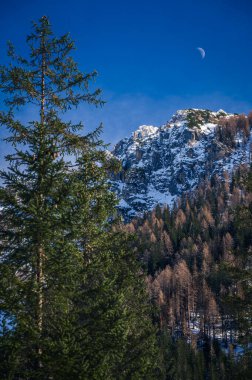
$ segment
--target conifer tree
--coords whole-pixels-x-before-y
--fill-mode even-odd
[[[250,318],[252,310],[252,288],[251,284],[252,272],[251,264],[252,256],[252,203],[250,199],[252,191],[252,168],[250,167],[245,178],[240,178],[240,182],[244,181],[244,190],[250,195],[247,202],[242,202],[234,209],[234,222],[236,246],[233,249],[234,253],[232,256],[232,260],[227,260],[224,267],[227,272],[231,284],[229,294],[224,299],[224,301],[234,319],[236,319],[236,327],[242,337],[243,336],[245,341],[250,342],[251,336],[251,318]]]
[[[148,315],[149,310],[139,269],[127,241],[121,234],[113,232],[112,224],[115,214],[115,198],[108,188],[107,173],[114,168],[114,163],[107,156],[103,142],[99,140],[100,128],[88,135],[82,136],[82,123],[75,125],[62,119],[63,113],[83,102],[101,106],[100,90],[90,91],[90,83],[96,76],[96,72],[83,74],[70,55],[74,45],[68,34],[58,38],[54,36],[48,18],[42,17],[38,23],[34,23],[32,34],[26,39],[31,53],[28,59],[16,55],[13,46],[9,45],[10,66],[0,66],[0,88],[6,95],[5,102],[6,110],[0,112],[0,124],[8,128],[9,136],[6,140],[12,145],[14,151],[6,157],[9,164],[8,170],[1,172],[2,186],[0,190],[1,219],[0,224],[0,309],[1,315],[0,354],[3,359],[0,365],[1,379],[105,379],[153,378],[157,375],[155,337]],[[34,121],[23,123],[15,117],[15,111],[28,104],[32,106],[37,115]]]

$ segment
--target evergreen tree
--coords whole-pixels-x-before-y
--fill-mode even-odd
[[[107,173],[115,166],[106,153],[104,145],[99,139],[100,128],[86,136],[81,135],[82,124],[75,125],[62,119],[62,114],[83,101],[97,106],[102,104],[100,90],[90,91],[90,83],[96,76],[96,72],[82,74],[70,54],[74,46],[68,34],[58,38],[53,35],[48,19],[43,16],[38,23],[34,23],[32,34],[27,38],[30,54],[28,60],[16,55],[13,46],[9,45],[10,66],[0,66],[0,87],[6,95],[5,104],[7,110],[0,113],[0,123],[8,128],[10,136],[6,139],[12,146],[14,151],[6,157],[9,164],[8,170],[1,172],[2,186],[0,190],[1,219],[0,224],[0,310],[1,314],[0,353],[1,357],[0,372],[2,379],[130,379],[154,378],[158,376],[156,361],[155,333],[149,319],[149,308],[140,271],[128,242],[121,233],[115,233],[112,227],[115,214],[115,198],[108,188]],[[35,120],[25,124],[15,118],[15,111],[27,104],[32,105],[38,116]]]
[[[252,186],[252,170],[251,166],[249,171],[238,180],[242,183],[243,182],[244,191],[247,191],[250,196],[246,202],[241,201],[241,203],[234,209],[234,224],[236,245],[233,249],[234,253],[232,262],[227,262],[224,268],[230,281],[229,293],[223,299],[225,305],[228,309],[234,320],[235,324],[235,329],[238,331],[239,335],[245,343],[250,343],[251,337],[251,324],[252,302],[252,288],[251,284],[252,272],[252,268],[251,264],[252,260],[252,204],[251,200]]]

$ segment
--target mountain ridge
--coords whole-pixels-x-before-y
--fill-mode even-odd
[[[122,169],[120,173],[111,179],[112,189],[117,193],[120,200],[119,207],[126,220],[150,210],[158,204],[172,206],[179,196],[194,189],[202,180],[215,174],[221,175],[226,171],[230,173],[234,168],[242,163],[248,163],[251,158],[251,119],[243,115],[231,114],[221,110],[216,112],[202,109],[186,109],[177,111],[172,117],[169,122],[159,127],[142,125],[127,138],[120,140],[115,146],[112,152],[113,156],[121,161]]]

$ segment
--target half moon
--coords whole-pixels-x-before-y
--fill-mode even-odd
[[[200,52],[202,59],[204,59],[206,54],[204,49],[200,47],[199,47],[196,49]]]

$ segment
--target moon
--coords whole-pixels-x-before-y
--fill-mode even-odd
[[[200,47],[199,47],[196,49],[200,52],[202,59],[204,59],[206,54],[204,49]]]

